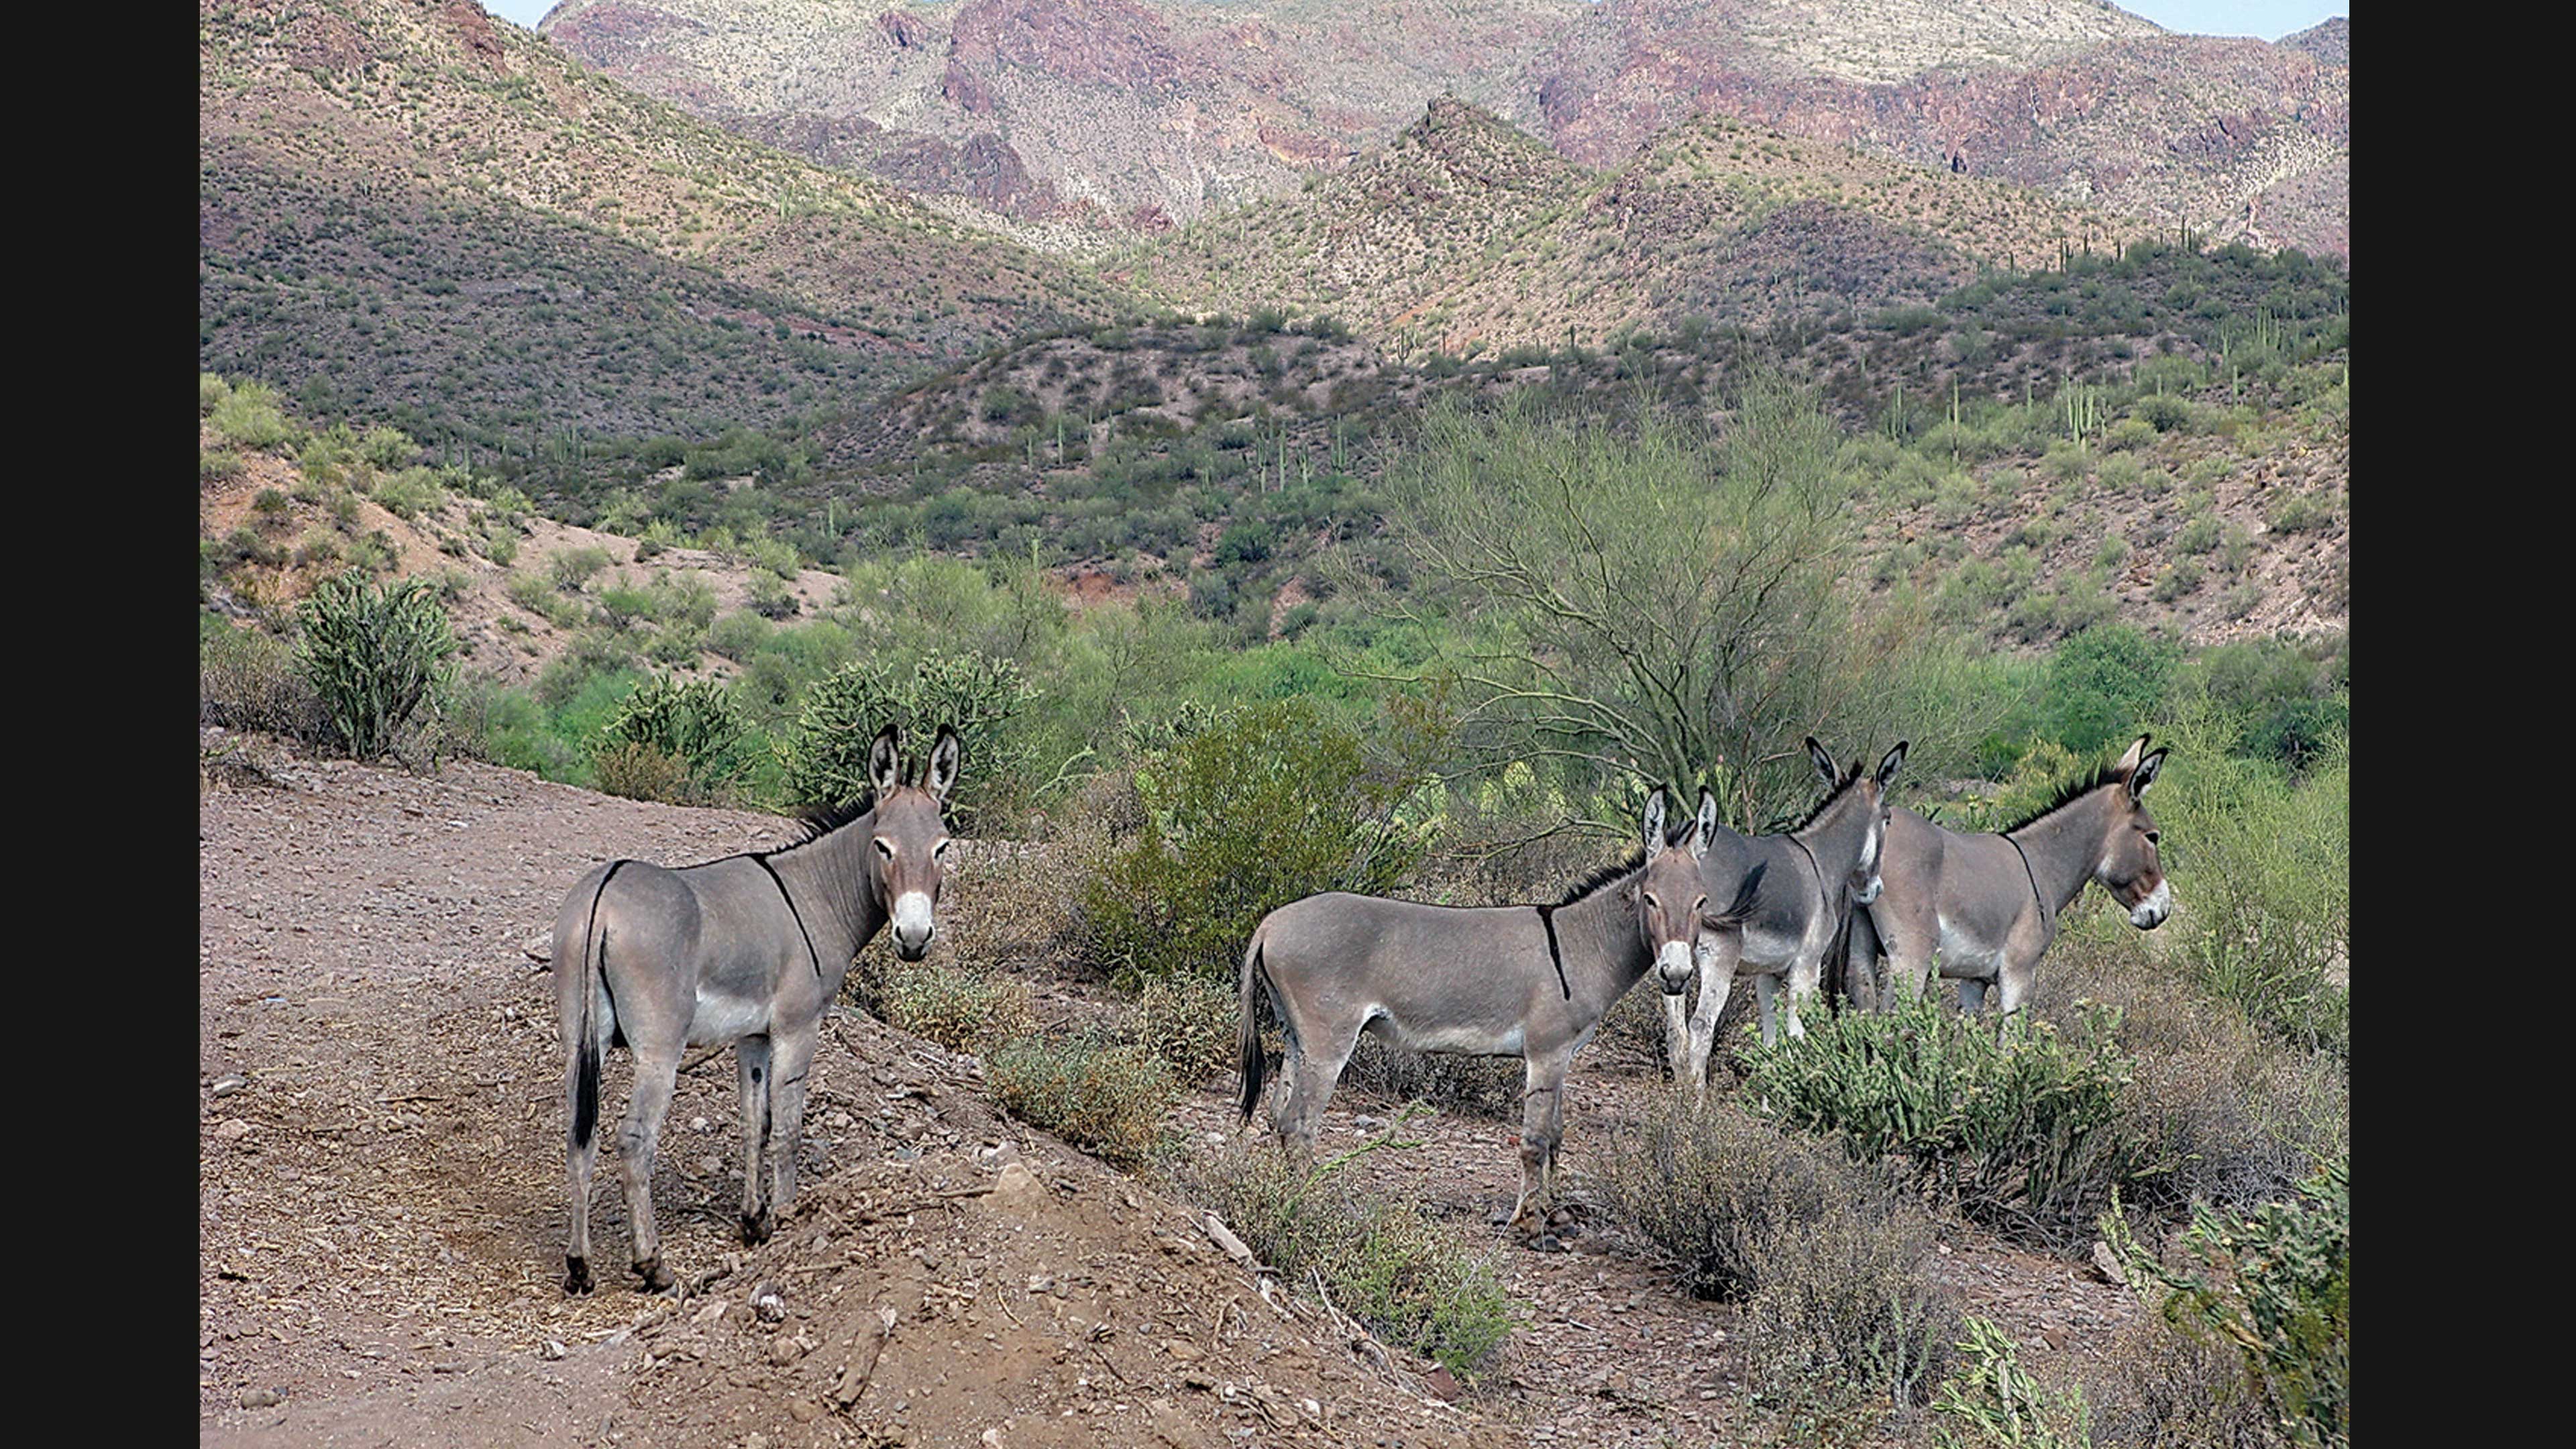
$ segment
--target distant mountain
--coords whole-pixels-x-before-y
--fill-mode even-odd
[[[695,433],[817,409],[1022,331],[1115,310],[1102,286],[1062,263],[961,225],[884,183],[847,175],[743,140],[605,78],[467,0],[338,0],[327,6],[200,0],[200,367],[253,372],[355,416],[394,420],[489,447],[535,435]]]
[[[2225,240],[2341,251],[2349,182],[2349,74],[2341,47],[2178,36],[2096,0],[1497,0],[1283,0],[1257,7],[1225,0],[565,0],[540,25],[547,37],[610,74],[746,135],[1020,219],[1153,232],[1347,168],[1447,94],[1486,108],[1585,166],[1609,166],[1691,118],[1715,114],[2035,188]]]
[[[2282,46],[2311,54],[2330,65],[2349,67],[2349,25],[2347,17],[2336,16],[2330,18],[2311,28],[2286,36],[2278,43]]]
[[[1384,151],[1294,194],[1205,220],[1145,248],[1112,277],[1173,306],[1209,305],[1242,314],[1272,307],[1333,315],[1398,348],[1446,350],[1600,344],[1623,330],[1669,335],[1690,321],[1747,324],[1928,302],[1978,276],[1981,266],[2054,266],[2060,249],[2108,252],[2156,234],[2145,224],[1973,176],[1952,175],[1719,119],[1689,123],[1608,173],[1588,172],[1479,108],[1443,99]]]

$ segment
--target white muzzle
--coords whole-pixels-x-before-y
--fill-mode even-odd
[[[930,945],[934,929],[932,900],[926,892],[912,891],[901,895],[895,903],[891,920],[891,930],[899,953],[907,962],[920,960]]]
[[[2172,905],[2169,880],[2161,881],[2153,893],[2131,910],[2130,921],[2134,927],[2144,930],[2152,930],[2161,924],[2170,914]]]
[[[1685,991],[1696,972],[1696,963],[1690,947],[1683,942],[1666,942],[1657,953],[1656,965],[1662,990],[1668,995],[1679,995]]]

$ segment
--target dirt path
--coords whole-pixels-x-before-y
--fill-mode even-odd
[[[426,777],[297,755],[252,739],[201,798],[201,1442],[226,1445],[805,1444],[1699,1444],[1745,1442],[1726,1308],[1678,1296],[1655,1268],[1585,1231],[1563,1255],[1500,1250],[1499,1265],[1530,1316],[1499,1370],[1456,1406],[1438,1401],[1404,1365],[1380,1363],[1347,1321],[1263,1285],[1215,1250],[1194,1220],[1141,1184],[990,1112],[975,1063],[853,1013],[835,1019],[808,1118],[806,1198],[776,1241],[747,1253],[734,1234],[735,1104],[726,1060],[682,1077],[655,1176],[669,1262],[700,1291],[683,1301],[640,1297],[611,1275],[594,1297],[564,1298],[561,1086],[549,975],[529,958],[569,881],[606,857],[698,860],[782,839],[776,818],[621,801],[467,761]],[[2084,1352],[2123,1311],[2116,1292],[1964,1232],[1947,1258],[1975,1310],[1998,1316],[2041,1357]],[[1420,1148],[1365,1158],[1367,1180],[1474,1226],[1510,1202],[1517,1175],[1509,1124],[1446,1113]],[[1567,1146],[1576,1164],[1605,1117],[1662,1085],[1599,1062],[1577,1067]],[[1334,1102],[1326,1146],[1356,1144],[1391,1106],[1349,1089]],[[604,1186],[594,1207],[601,1268],[623,1265],[624,1209]],[[1183,1131],[1228,1132],[1232,1106],[1212,1083],[1182,1105]],[[627,1058],[612,1054],[606,1101],[623,1106]],[[748,1308],[763,1285],[783,1301],[773,1323]]]

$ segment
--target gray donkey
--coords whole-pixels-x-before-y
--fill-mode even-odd
[[[1857,758],[1844,770],[1812,736],[1804,744],[1831,790],[1790,832],[1747,837],[1718,826],[1701,870],[1712,895],[1760,875],[1753,905],[1740,933],[1705,939],[1691,973],[1664,972],[1667,1059],[1677,1079],[1695,1096],[1704,1094],[1716,1030],[1737,973],[1754,975],[1765,1044],[1778,1040],[1774,1004],[1781,981],[1788,983],[1787,1030],[1793,1038],[1805,1035],[1798,1006],[1819,992],[1826,960],[1847,928],[1852,906],[1873,901],[1880,891],[1880,862],[1889,822],[1889,788],[1910,746],[1903,740],[1885,755],[1874,774],[1863,776]],[[1685,994],[1694,973],[1699,986],[1696,1004],[1685,1013]],[[1715,798],[1703,786],[1701,812],[1713,821]]]
[[[1714,801],[1707,802],[1684,847],[1665,832],[1667,792],[1658,788],[1644,807],[1641,857],[1596,873],[1555,904],[1460,909],[1335,891],[1308,896],[1267,914],[1252,933],[1240,970],[1241,1119],[1248,1124],[1261,1096],[1266,1065],[1254,1012],[1261,992],[1285,1028],[1287,1096],[1275,1115],[1277,1129],[1292,1151],[1311,1153],[1324,1109],[1362,1030],[1416,1051],[1523,1058],[1526,1080],[1520,1153],[1521,1189],[1509,1222],[1543,1248],[1557,1246],[1545,1230],[1563,1118],[1562,1088],[1573,1057],[1617,1000],[1657,962],[1683,970],[1704,933],[1735,930],[1760,882],[1757,874],[1723,912],[1712,912],[1698,868],[1715,826]]]
[[[1940,976],[1959,981],[1962,1008],[1972,1014],[1982,1008],[1989,985],[2000,985],[2000,1013],[2015,1013],[2028,1001],[2039,961],[2055,937],[2058,917],[2090,881],[2099,881],[2141,930],[2153,930],[2169,916],[2173,899],[2159,862],[2160,831],[2142,801],[2168,751],[2146,751],[2151,736],[2142,735],[2117,761],[2067,785],[2049,805],[1999,833],[1966,834],[1949,830],[1909,810],[1895,811],[1887,837],[1884,896],[1854,918],[1849,959],[1854,995],[1893,1005],[1886,981],[1891,976],[1908,1000],[1921,996],[1937,963]]]
[[[889,921],[899,955],[919,961],[932,943],[949,835],[941,810],[958,774],[962,749],[953,728],[941,728],[918,785],[905,785],[897,729],[891,724],[872,741],[866,768],[874,796],[806,820],[803,838],[785,847],[676,868],[620,859],[587,872],[565,900],[556,922],[553,959],[565,1060],[571,1223],[566,1291],[589,1292],[589,1215],[601,1068],[605,1051],[622,1042],[635,1052],[635,1082],[617,1140],[634,1242],[633,1267],[647,1290],[667,1289],[674,1279],[662,1262],[650,1193],[652,1157],[686,1046],[736,1045],[745,1175],[740,1224],[745,1243],[763,1242],[793,1203],[806,1081],[825,1014],[858,951]],[[764,1154],[770,1158],[772,1192],[764,1202],[759,1171]]]

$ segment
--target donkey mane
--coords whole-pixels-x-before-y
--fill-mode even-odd
[[[2003,827],[1996,833],[2008,834],[2031,825],[2073,804],[2103,786],[2124,782],[2130,774],[2115,761],[2095,767],[2092,771],[2064,783],[2048,803],[2009,825]]]
[[[1839,797],[1853,788],[1861,777],[1861,760],[1855,759],[1853,768],[1843,776],[1842,780],[1791,826],[1777,833],[1792,834],[1804,829],[1822,815]]]
[[[784,845],[759,853],[765,855],[783,854],[818,840],[850,824],[874,810],[878,801],[873,787],[867,787],[855,798],[838,805],[810,808],[800,813],[793,823],[798,832],[795,838]]]
[[[1643,867],[1647,856],[1640,846],[1626,858],[1600,866],[1566,890],[1549,908],[1553,909],[1575,904]],[[1668,824],[1665,831],[1665,846],[1674,848],[1685,844],[1696,825],[1696,816],[1685,816],[1676,824]]]

